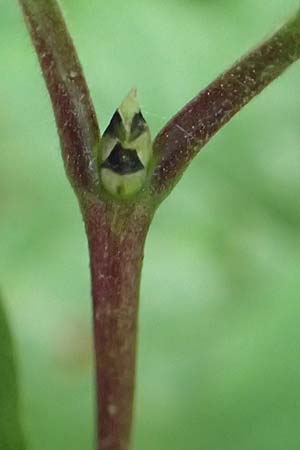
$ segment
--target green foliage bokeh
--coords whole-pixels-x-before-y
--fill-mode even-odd
[[[298,450],[300,446],[300,329],[299,325],[300,259],[300,127],[300,69],[297,63],[253,102],[215,137],[193,163],[175,190],[157,213],[147,241],[142,284],[134,450]],[[0,90],[0,261],[1,283],[17,341],[24,420],[30,450],[93,450],[93,394],[88,259],[83,227],[76,201],[65,176],[50,104],[35,56],[16,1],[0,0],[0,55],[2,63]],[[274,0],[270,3],[257,0],[198,0],[132,1],[62,0],[62,4],[86,74],[103,130],[114,110],[132,86],[137,86],[144,114],[154,135],[170,116],[216,76],[283,22],[299,6],[297,0]]]
[[[25,450],[25,445],[20,417],[19,386],[18,387],[16,360],[15,351],[7,317],[3,304],[2,296],[0,294],[0,448],[4,450]]]

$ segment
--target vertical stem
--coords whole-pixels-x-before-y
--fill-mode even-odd
[[[94,334],[96,363],[97,417],[98,450],[129,450],[132,422],[135,373],[137,321],[140,279],[143,257],[144,242],[150,221],[149,214],[136,214],[134,207],[130,210],[109,205],[105,205],[98,200],[91,203],[84,208],[84,214],[88,238],[90,255],[94,322]]]

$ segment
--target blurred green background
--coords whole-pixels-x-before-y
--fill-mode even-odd
[[[134,450],[300,450],[300,276],[300,66],[296,64],[277,80],[216,136],[192,164],[182,180],[157,213],[147,241],[142,284]],[[50,104],[37,62],[16,1],[0,0],[0,55],[2,63],[0,90],[0,282],[18,348],[23,417],[30,450],[93,450],[93,382],[90,322],[91,314],[87,249],[82,222],[75,198],[65,177]],[[132,86],[137,86],[143,110],[154,135],[171,115],[238,57],[270,33],[300,5],[297,0],[223,0],[163,0],[134,1],[61,0],[86,74],[102,128],[106,125],[115,108]]]

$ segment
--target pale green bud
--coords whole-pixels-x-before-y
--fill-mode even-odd
[[[148,171],[152,156],[152,145],[150,131],[148,126],[140,110],[136,95],[136,91],[134,88],[123,101],[120,106],[116,111],[103,135],[100,144],[99,166],[101,182],[105,189],[114,196],[121,198],[126,198],[131,196],[141,190],[144,185],[147,178]]]

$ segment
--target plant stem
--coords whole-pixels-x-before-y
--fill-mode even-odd
[[[300,58],[300,10],[291,19],[268,39],[252,51],[244,56],[202,91],[176,114],[157,135],[154,142],[154,150],[158,162],[152,178],[152,187],[154,195],[158,197],[159,202],[170,192],[189,164],[199,151],[210,139],[224,125],[244,106],[290,66],[294,62]]]
[[[94,334],[96,365],[98,450],[128,450],[132,425],[133,403],[135,376],[137,322],[140,279],[143,257],[144,244],[151,217],[149,213],[138,211],[133,205],[124,211],[124,206],[106,205],[96,200],[87,203],[83,210],[85,220],[90,252],[94,322]]]
[[[95,161],[95,153],[100,137],[96,115],[80,63],[73,43],[67,28],[61,11],[56,0],[19,0],[25,17],[27,26],[37,53],[44,77],[52,103],[59,135],[66,172],[71,183],[77,193],[83,189],[96,192],[98,181],[98,174]]]
[[[96,368],[97,406],[97,450],[129,450],[133,408],[133,399],[135,378],[136,342],[139,289],[145,239],[155,208],[172,189],[192,159],[211,137],[247,103],[286,69],[291,64],[300,57],[300,12],[269,39],[239,61],[204,90],[180,111],[159,133],[154,142],[154,164],[152,178],[136,200],[117,202],[101,189],[96,162],[96,155],[100,140],[99,128],[84,76],[60,9],[56,0],[19,0],[37,53],[53,106],[67,174],[79,200],[86,228],[90,254],[94,323],[94,333]]]

